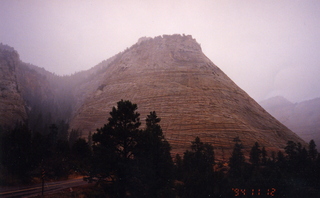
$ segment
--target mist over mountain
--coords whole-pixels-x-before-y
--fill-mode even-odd
[[[304,101],[297,103],[293,103],[281,96],[277,96],[260,102],[261,106],[267,110],[273,116],[306,141],[308,142],[312,139],[314,139],[317,145],[320,145],[320,98],[316,98],[311,100]]]
[[[11,126],[17,121],[24,121],[27,117],[24,102],[18,85],[16,73],[16,68],[19,63],[19,56],[17,52],[13,48],[6,45],[0,44],[0,70],[1,74],[0,83],[0,94],[1,98],[0,103],[0,123],[3,125],[7,125]]]
[[[85,137],[106,123],[111,109],[120,99],[129,100],[138,105],[138,110],[143,120],[149,112],[155,110],[162,120],[160,124],[166,137],[173,149],[173,153],[182,153],[188,148],[197,135],[204,141],[214,145],[216,154],[222,158],[230,156],[235,137],[240,137],[247,156],[252,145],[257,142],[269,150],[278,150],[284,148],[288,140],[301,142],[305,145],[304,141],[273,117],[237,85],[210,60],[202,52],[201,47],[192,36],[180,35],[165,35],[152,38],[141,38],[136,44],[86,71],[82,71],[69,76],[58,76],[34,65],[23,63],[17,54],[12,48],[2,45],[1,68],[1,75],[9,77],[1,82],[2,106],[15,107],[14,114],[5,114],[9,109],[1,109],[1,115],[7,115],[0,120],[2,125],[12,125],[15,121],[27,120],[33,131],[40,131],[51,123],[56,122],[64,122],[70,125],[70,129],[79,129]],[[10,99],[4,96],[4,93],[11,93]],[[13,62],[8,62],[6,57],[12,57]]]

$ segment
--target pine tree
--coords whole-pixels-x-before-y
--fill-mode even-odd
[[[91,173],[89,180],[95,178],[96,176],[101,184],[111,183],[111,187],[109,190],[112,190],[115,196],[121,197],[125,197],[126,193],[131,191],[135,183],[134,179],[132,175],[133,171],[134,157],[134,151],[137,144],[137,139],[139,131],[140,121],[140,114],[136,112],[137,108],[137,105],[130,102],[121,100],[117,103],[117,107],[113,107],[108,122],[104,127],[97,129],[97,133],[92,135],[93,147],[93,161]],[[106,188],[110,187],[109,185],[105,185]]]
[[[88,143],[85,139],[81,138],[80,138],[71,146],[72,162],[73,170],[74,170],[84,175],[88,175],[89,169],[89,163],[91,159],[91,155],[92,155],[91,149]]]
[[[260,165],[261,159],[261,153],[262,153],[259,147],[260,147],[258,143],[259,142],[255,142],[254,146],[251,149],[250,153],[250,157],[249,161],[253,164],[252,165],[256,166]]]
[[[183,177],[184,175],[183,181],[185,186],[184,189],[183,197],[207,197],[214,196],[214,173],[213,169],[214,161],[214,154],[213,145],[201,142],[200,138],[196,137],[191,146],[191,151],[187,150],[184,154],[183,163]]]
[[[1,163],[6,169],[11,176],[16,178],[23,182],[29,182],[31,178],[30,175],[30,171],[34,169],[33,165],[34,163],[32,160],[32,141],[31,132],[29,129],[27,124],[17,123],[14,129],[10,131],[3,135],[0,150],[2,150]]]
[[[285,146],[285,151],[287,155],[288,160],[293,161],[295,161],[297,157],[298,153],[298,146],[295,142],[291,141],[288,141],[287,144],[286,148]]]
[[[267,161],[267,150],[266,152],[265,147],[263,147],[261,151],[261,155],[262,157],[261,161],[262,165],[266,165]]]
[[[285,166],[286,162],[286,160],[284,154],[280,151],[278,151],[277,156],[277,165],[281,168],[283,168]]]
[[[296,170],[299,165],[299,156],[302,150],[301,145],[299,142],[298,144],[292,141],[288,141],[287,144],[286,148],[285,146],[285,151],[287,155],[286,157],[287,159],[287,169],[291,174],[295,174],[297,173]]]
[[[175,177],[178,180],[182,180],[183,174],[183,162],[181,156],[178,154],[176,154],[174,163],[175,163],[174,169]]]
[[[137,144],[135,152],[135,160],[138,164],[138,173],[137,177],[141,180],[143,188],[146,189],[144,195],[148,197],[163,197],[163,193],[173,194],[169,192],[173,185],[173,162],[170,153],[171,148],[164,136],[161,127],[158,123],[162,120],[156,116],[156,112],[154,111],[147,115],[146,122],[146,129],[141,131],[137,140]]]
[[[311,161],[315,161],[317,157],[318,153],[317,148],[316,150],[316,145],[314,141],[315,140],[311,140],[309,143],[308,156],[308,157]]]
[[[244,155],[242,151],[243,145],[242,147],[241,141],[238,136],[234,140],[235,143],[234,148],[232,154],[232,155],[229,160],[230,174],[235,177],[240,177],[241,175],[241,170],[244,164],[245,160]]]
[[[89,131],[88,138],[88,145],[90,149],[92,146],[92,133],[93,132]]]

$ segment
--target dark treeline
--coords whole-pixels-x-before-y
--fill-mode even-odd
[[[68,125],[64,122],[49,125],[46,132],[40,133],[31,131],[27,124],[19,124],[12,130],[5,130],[0,127],[1,141],[1,173],[0,177],[2,185],[34,182],[41,179],[41,171],[45,170],[45,180],[50,180],[66,178],[71,174],[83,174],[84,179],[95,184],[94,189],[86,197],[179,197],[183,198],[194,197],[223,197],[227,198],[238,197],[307,197],[311,198],[320,196],[320,156],[312,139],[306,149],[299,143],[289,141],[282,152],[268,152],[256,142],[252,147],[247,161],[242,151],[243,147],[239,138],[235,137],[233,151],[228,163],[216,162],[213,145],[204,142],[198,137],[191,143],[190,148],[184,152],[183,156],[177,155],[172,159],[170,152],[172,148],[164,136],[160,124],[161,119],[157,117],[156,112],[150,112],[146,119],[146,125],[141,129],[140,115],[137,111],[137,105],[130,102],[121,100],[117,103],[117,107],[113,107],[107,123],[93,134],[90,133],[87,140],[79,138],[81,132],[73,130],[68,134]]]
[[[53,124],[46,126],[47,130],[42,131],[42,133],[32,131],[27,123],[17,123],[13,130],[8,130],[0,127],[0,153],[1,166],[0,173],[0,185],[10,185],[23,184],[35,182],[39,182],[42,170],[45,170],[45,175],[47,180],[55,180],[68,178],[69,175],[84,170],[85,157],[86,155],[91,156],[91,148],[85,140],[80,138],[81,133],[75,129],[71,131],[70,135],[68,135],[68,125],[63,120],[57,124]]]

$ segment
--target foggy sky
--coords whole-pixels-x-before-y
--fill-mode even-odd
[[[211,60],[237,84],[256,100],[260,101],[276,95],[281,95],[294,102],[320,97],[320,1],[270,0],[263,1],[257,0],[248,1],[242,0],[229,1],[225,0],[198,0],[194,1],[182,0],[120,0],[116,1],[96,0],[52,0],[48,1],[38,0],[0,0],[0,42],[14,47],[18,52],[22,61],[39,66],[60,75],[70,74],[77,71],[89,69],[102,61],[122,51],[136,43],[139,38],[144,36],[153,37],[165,34],[181,34],[192,35],[201,45],[203,52]]]

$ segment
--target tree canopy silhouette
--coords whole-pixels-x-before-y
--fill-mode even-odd
[[[183,175],[184,189],[182,193],[182,197],[214,197],[214,172],[213,168],[214,162],[214,153],[213,146],[210,144],[201,142],[200,138],[196,137],[191,146],[191,151],[187,150],[184,154],[182,169],[183,169]]]
[[[232,155],[229,160],[230,174],[234,176],[235,177],[240,177],[241,175],[241,170],[245,161],[244,155],[242,151],[243,145],[242,147],[241,141],[238,136],[233,140],[235,143],[234,148],[232,154]]]
[[[117,103],[117,107],[113,107],[108,120],[109,122],[92,135],[93,147],[93,161],[89,179],[90,180],[97,178],[99,183],[110,193],[116,197],[124,197],[128,195],[138,197],[160,197],[171,195],[170,190],[172,186],[173,176],[173,163],[170,154],[171,147],[164,137],[159,123],[161,119],[157,117],[156,113],[152,112],[147,117],[145,130],[139,129],[141,123],[139,118],[140,114],[136,112],[138,106],[130,102],[121,100]]]
[[[155,111],[154,111],[147,115],[146,122],[146,128],[140,132],[135,153],[135,158],[137,162],[139,171],[135,172],[138,173],[137,177],[141,179],[143,189],[146,189],[142,196],[151,197],[168,197],[172,196],[173,178],[173,163],[172,158],[170,152],[171,148],[170,145],[164,136],[160,125],[158,123],[162,120],[157,116]]]
[[[113,107],[110,113],[111,118],[108,118],[108,123],[104,125],[104,127],[97,129],[97,133],[92,135],[93,147],[93,164],[89,179],[96,177],[102,185],[107,183],[111,183],[111,188],[109,189],[114,191],[115,196],[124,197],[126,192],[130,190],[131,184],[134,183],[132,174],[133,160],[134,159],[133,152],[137,143],[137,139],[140,125],[141,125],[139,117],[140,114],[136,112],[137,108],[137,105],[130,102],[121,100],[117,103],[117,107]],[[107,188],[110,185],[106,185]]]

